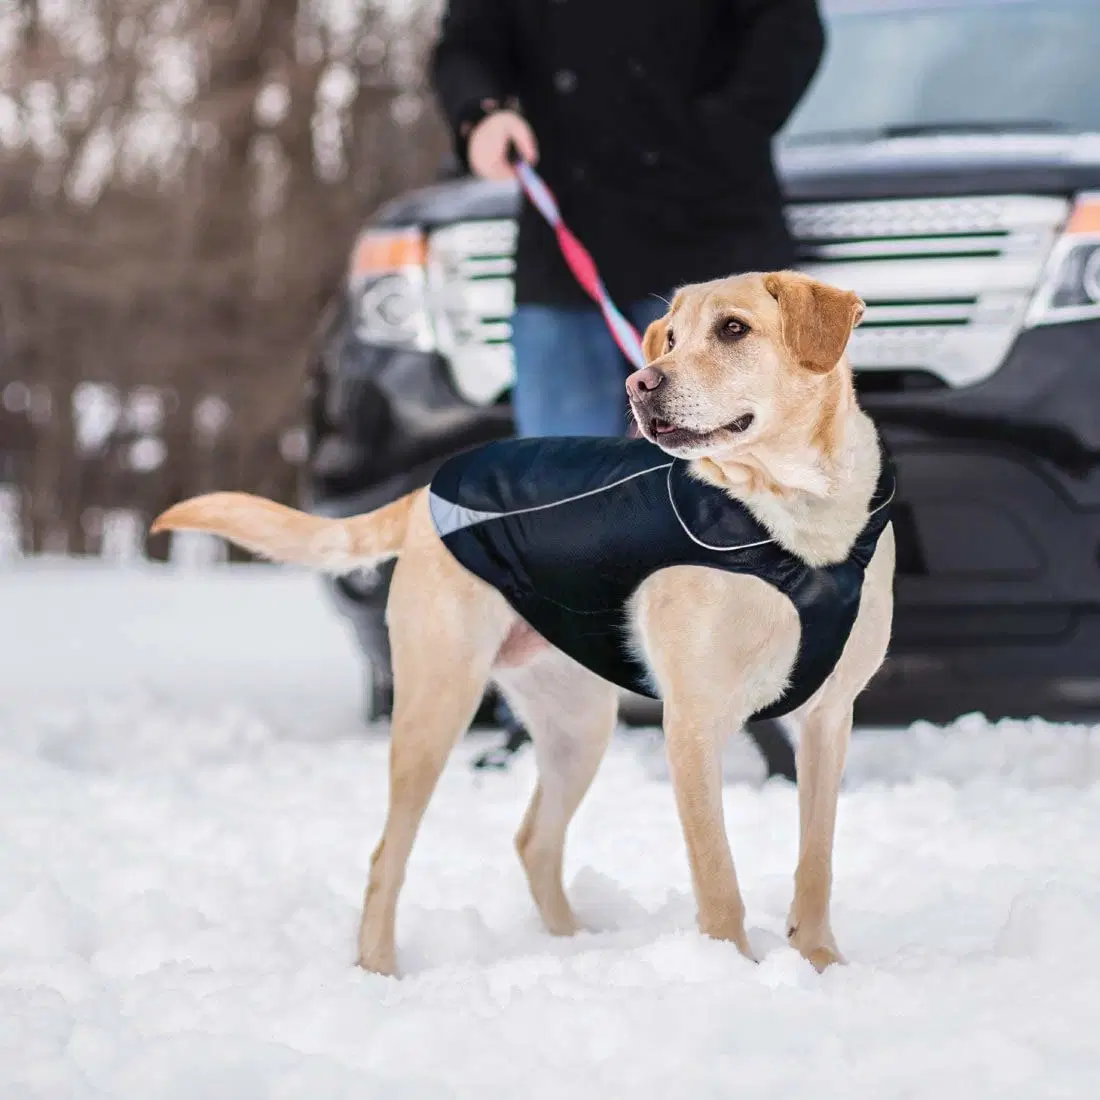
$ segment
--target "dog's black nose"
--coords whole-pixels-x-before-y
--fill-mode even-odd
[[[629,375],[626,381],[627,392],[631,397],[640,398],[657,389],[665,380],[665,375],[652,366],[647,366]]]

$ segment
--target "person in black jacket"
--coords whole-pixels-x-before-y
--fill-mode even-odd
[[[814,0],[452,0],[446,7],[432,65],[435,86],[462,160],[475,174],[490,179],[510,178],[509,144],[535,163],[557,196],[566,222],[591,252],[613,299],[641,329],[664,309],[661,300],[677,286],[746,271],[789,267],[795,259],[772,159],[772,141],[802,96],[820,63],[825,35]],[[517,376],[514,403],[520,434],[621,434],[626,426],[623,360],[592,303],[573,279],[538,212],[526,203],[520,217],[513,326]]]
[[[565,221],[593,255],[611,297],[641,331],[665,310],[664,300],[677,286],[751,270],[778,270],[795,260],[772,158],[772,141],[804,94],[821,60],[825,32],[814,0],[448,0],[432,62],[433,81],[463,165],[490,181],[512,178],[511,147],[537,166],[558,199]],[[628,423],[624,384],[628,367],[597,309],[577,283],[559,253],[555,236],[527,202],[520,215],[512,337],[516,370],[513,405],[521,436],[622,435]],[[773,772],[793,776],[793,752],[780,731],[752,731]],[[506,750],[514,750],[527,738],[506,712],[511,731]]]

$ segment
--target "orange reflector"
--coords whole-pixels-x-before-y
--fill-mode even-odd
[[[1078,200],[1066,226],[1065,233],[1070,235],[1089,234],[1100,234],[1100,197],[1090,196]]]
[[[380,273],[410,266],[423,266],[426,259],[426,250],[424,237],[418,230],[368,231],[360,238],[353,253],[350,272],[353,277]]]

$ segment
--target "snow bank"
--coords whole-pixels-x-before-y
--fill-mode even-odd
[[[725,804],[760,966],[698,935],[673,803],[648,737],[619,739],[576,823],[566,866],[572,897],[592,931],[567,942],[548,938],[537,924],[510,842],[534,777],[529,756],[506,775],[476,775],[465,766],[478,744],[461,745],[423,825],[399,915],[400,982],[361,973],[351,965],[365,868],[385,811],[386,737],[356,730],[358,669],[342,627],[323,604],[315,579],[267,569],[215,570],[211,575],[50,565],[0,571],[0,1098],[297,1098],[788,1097],[1091,1098],[1100,1075],[1096,1022],[1100,1001],[1100,770],[1096,730],[967,719],[949,732],[929,728],[857,737],[838,833],[835,928],[852,965],[818,977],[782,941],[796,843],[796,795],[782,786],[732,782]]]

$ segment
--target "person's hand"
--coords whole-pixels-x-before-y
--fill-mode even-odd
[[[487,180],[502,181],[513,177],[513,169],[508,159],[509,145],[514,144],[522,156],[532,164],[537,163],[538,151],[536,139],[528,123],[518,114],[512,111],[500,110],[486,116],[471,132],[468,143],[468,159],[471,168],[476,175]]]

